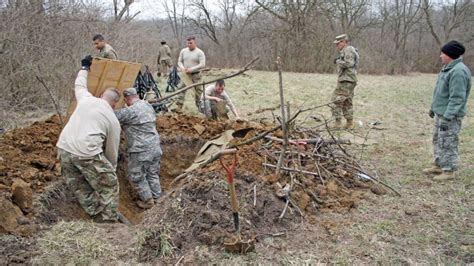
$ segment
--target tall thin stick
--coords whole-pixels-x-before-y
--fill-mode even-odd
[[[276,170],[276,174],[280,172],[284,157],[288,144],[288,131],[287,118],[285,108],[284,96],[283,92],[282,71],[282,65],[280,57],[277,57],[277,61],[276,62],[278,71],[279,83],[280,102],[281,116],[281,124],[283,132],[283,140],[282,152],[279,157]]]

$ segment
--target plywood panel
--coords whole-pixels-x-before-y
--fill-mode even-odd
[[[94,58],[88,76],[88,89],[95,97],[100,97],[107,88],[116,88],[120,93],[121,97],[119,102],[116,107],[117,108],[122,107],[124,103],[122,93],[126,88],[133,87],[136,78],[141,68],[141,64],[122,61],[99,58]],[[73,99],[70,104],[68,110],[68,118],[74,110],[76,105],[75,99]]]

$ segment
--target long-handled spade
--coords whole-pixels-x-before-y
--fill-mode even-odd
[[[220,162],[226,173],[230,194],[231,206],[233,213],[233,218],[236,234],[235,239],[229,242],[224,242],[225,249],[227,252],[240,253],[244,253],[249,252],[255,250],[255,239],[251,239],[246,241],[242,240],[240,231],[239,220],[239,207],[236,194],[234,182],[234,173],[237,163],[237,157],[236,150],[228,150],[220,153]],[[233,154],[233,161],[231,165],[225,165],[221,157],[226,154]]]

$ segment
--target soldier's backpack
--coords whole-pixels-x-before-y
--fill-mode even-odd
[[[360,57],[358,49],[354,47],[355,53],[355,69],[357,69],[360,61],[359,62],[360,58]]]

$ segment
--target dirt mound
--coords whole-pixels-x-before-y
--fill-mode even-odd
[[[31,223],[43,223],[50,224],[61,220],[90,219],[80,207],[61,176],[60,164],[56,157],[57,151],[55,146],[62,127],[56,115],[44,121],[36,122],[29,127],[15,129],[0,136],[0,149],[3,153],[0,157],[0,196],[4,197],[5,206],[0,206],[7,209],[14,208],[21,211],[2,212],[0,221],[10,221],[5,231],[23,235],[34,230],[13,230],[20,227],[16,221],[18,217]],[[189,166],[203,143],[208,139],[228,128],[232,128],[232,123],[217,122],[191,116],[170,114],[158,117],[157,126],[161,136],[164,154],[162,158],[162,185],[165,191],[168,190],[171,180]],[[143,211],[135,205],[136,195],[127,178],[127,156],[123,140],[120,151],[120,158],[117,172],[120,185],[120,200],[119,209],[133,223],[139,223],[143,218]],[[31,202],[35,199],[34,206]]]
[[[222,172],[212,171],[205,174],[199,174],[195,176],[186,184],[160,200],[158,206],[148,213],[143,225],[149,232],[144,244],[140,257],[147,261],[153,261],[158,256],[166,257],[177,256],[198,246],[222,244],[224,239],[232,237],[234,228],[227,184]],[[260,234],[269,233],[283,229],[287,229],[294,225],[293,217],[289,219],[284,219],[278,224],[274,219],[278,217],[285,204],[275,197],[271,187],[263,185],[253,176],[237,171],[236,176],[236,191],[239,199],[240,209],[240,225],[243,238],[252,238]],[[166,250],[167,246],[171,247],[172,253],[168,255]],[[257,192],[255,199],[253,190],[254,186]],[[301,217],[297,217],[295,221],[301,221]]]
[[[11,187],[15,179],[21,179],[30,185],[32,190],[37,193],[43,192],[46,185],[50,182],[57,180],[60,176],[60,166],[56,159],[56,150],[55,146],[61,129],[61,125],[57,116],[54,116],[45,121],[37,122],[26,128],[20,128],[7,132],[0,137],[0,150],[2,150],[2,154],[0,158],[0,183],[2,186],[2,192],[11,192]]]
[[[3,153],[0,157],[0,195],[2,198],[1,208],[13,209],[17,211],[0,212],[0,221],[10,221],[0,225],[7,232],[12,232],[21,235],[29,235],[36,230],[33,220],[35,211],[32,203],[34,194],[40,194],[44,192],[47,185],[60,179],[60,167],[55,157],[56,153],[55,144],[57,141],[61,127],[59,120],[57,116],[53,116],[45,121],[37,122],[26,128],[15,129],[6,133],[0,137],[0,149]]]

